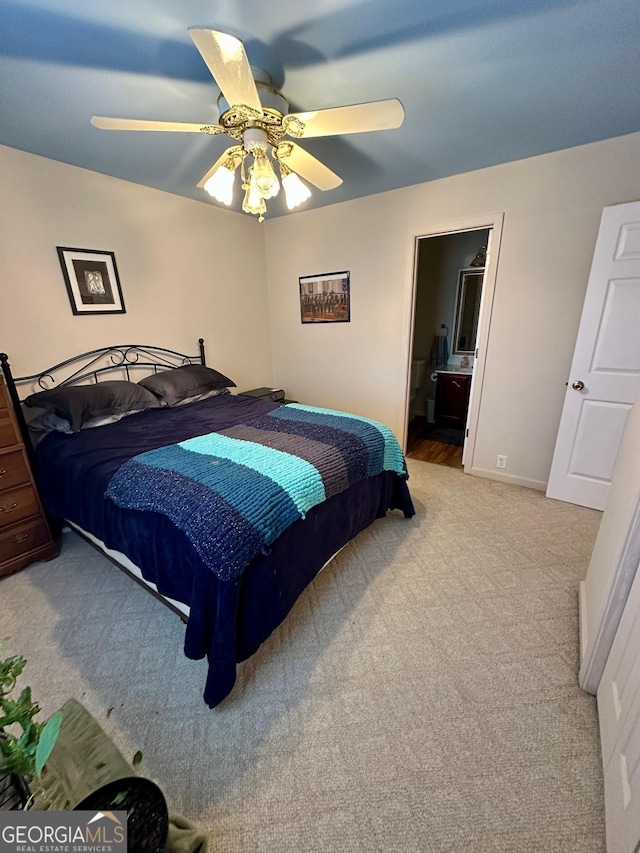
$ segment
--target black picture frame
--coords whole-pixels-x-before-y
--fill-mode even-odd
[[[57,246],[57,250],[73,314],[78,315],[117,314],[126,312],[114,252],[101,250],[83,249]]]
[[[301,324],[346,322],[350,322],[350,271],[333,272],[299,277],[299,289]]]

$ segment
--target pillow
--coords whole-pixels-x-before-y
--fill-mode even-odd
[[[65,433],[72,433],[71,425],[68,419],[58,417],[55,413],[44,408],[38,408],[26,405],[22,402],[21,409],[27,426],[30,431],[36,433],[47,433],[53,431],[59,431]]]
[[[26,406],[43,408],[70,423],[72,431],[76,432],[92,419],[126,412],[130,413],[161,405],[153,394],[137,384],[124,380],[110,380],[89,385],[69,385],[47,390],[30,395],[25,401]]]
[[[141,380],[138,384],[155,394],[161,401],[163,405],[172,406],[188,397],[191,397],[222,388],[236,387],[234,382],[227,377],[217,371],[199,364],[191,364],[153,374]]]
[[[125,412],[95,417],[92,418],[83,423],[81,429],[89,429],[111,424],[117,422],[128,415],[136,413],[133,410],[128,412]]]
[[[188,397],[181,400],[174,404],[174,407],[177,407],[201,401],[212,397],[230,394],[229,388],[213,389],[207,392]]]

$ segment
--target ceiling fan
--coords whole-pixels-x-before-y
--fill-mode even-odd
[[[272,84],[268,74],[250,66],[242,42],[234,36],[210,29],[190,28],[189,34],[222,92],[218,100],[220,115],[218,124],[204,124],[125,119],[94,116],[90,122],[98,128],[108,130],[180,132],[215,134],[226,134],[238,143],[227,149],[196,185],[224,204],[231,205],[236,170],[241,167],[242,187],[245,192],[242,208],[244,212],[254,214],[262,221],[266,212],[266,200],[276,195],[281,188],[268,153],[277,160],[288,207],[292,209],[308,198],[311,193],[300,177],[321,190],[329,190],[341,185],[342,179],[300,146],[283,137],[308,138],[398,128],[403,122],[404,110],[399,100],[392,99],[303,113],[288,114],[288,102]],[[249,167],[244,167],[247,156],[252,157]]]

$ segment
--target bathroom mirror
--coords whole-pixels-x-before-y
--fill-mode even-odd
[[[466,355],[473,355],[475,351],[480,306],[484,273],[484,268],[474,268],[460,269],[458,276],[458,281],[453,346],[453,354]]]

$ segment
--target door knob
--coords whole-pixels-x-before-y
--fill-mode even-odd
[[[572,383],[572,388],[578,391],[580,391],[584,389],[584,382],[580,380],[577,380]]]

